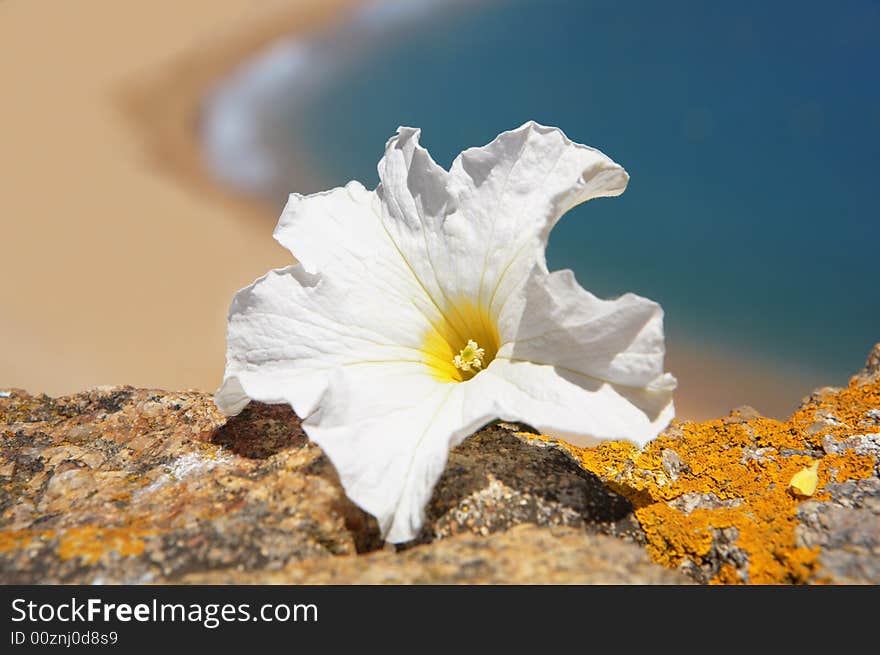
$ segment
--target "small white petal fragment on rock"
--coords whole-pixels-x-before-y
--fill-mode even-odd
[[[801,498],[807,498],[814,495],[818,486],[818,468],[820,463],[817,459],[809,466],[802,469],[793,475],[788,487],[792,494]]]
[[[450,449],[494,419],[529,424],[549,436],[584,445],[603,439],[627,439],[641,445],[657,436],[672,419],[675,379],[664,371],[663,311],[657,303],[630,293],[605,301],[582,289],[570,271],[549,272],[544,254],[551,229],[567,210],[589,199],[621,195],[629,179],[624,169],[601,152],[569,140],[560,130],[530,122],[500,135],[488,145],[463,151],[445,171],[419,143],[420,130],[402,127],[388,142],[378,166],[380,184],[372,191],[357,183],[308,196],[291,194],[273,236],[300,262],[269,273],[235,294],[228,316],[226,372],[214,399],[224,414],[237,414],[251,401],[289,404],[303,420],[303,429],[329,456],[350,499],[375,516],[387,540],[400,543],[415,537],[424,521],[424,509],[446,463]]]

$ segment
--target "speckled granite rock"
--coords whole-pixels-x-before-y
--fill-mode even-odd
[[[0,402],[0,582],[147,582],[180,577],[186,573],[234,568],[260,576],[299,560],[352,554],[381,547],[375,521],[348,501],[328,460],[305,436],[293,411],[283,406],[250,405],[240,416],[228,420],[217,412],[207,393],[178,393],[120,388],[91,391],[56,399],[13,391]],[[465,532],[485,535],[523,523],[572,526],[639,539],[642,535],[634,521],[630,503],[580,467],[564,449],[492,425],[457,447],[431,503],[423,542]]]
[[[368,584],[686,584],[691,581],[682,574],[651,563],[643,548],[622,540],[569,527],[540,528],[534,525],[520,525],[505,532],[491,534],[487,537],[466,533],[426,545],[419,545],[398,553],[386,551],[353,557],[314,559],[293,563],[280,572],[244,573],[232,570],[189,575],[175,582],[206,584],[338,584],[345,583]]]
[[[167,576],[232,566],[247,570],[280,568],[292,560],[347,554],[378,545],[375,522],[346,499],[331,467],[319,449],[307,441],[293,413],[285,407],[254,405],[229,422],[216,410],[208,394],[193,392],[173,393],[123,388],[92,391],[65,398],[32,397],[16,391],[0,401],[0,580],[5,583],[146,582]]]
[[[426,511],[426,522],[419,543],[466,532],[485,535],[520,524],[566,525],[641,541],[644,536],[634,517],[631,502],[606,486],[593,474],[581,468],[566,450],[556,443],[530,438],[528,433],[514,433],[515,426],[490,425],[451,451],[444,474],[438,482]]]

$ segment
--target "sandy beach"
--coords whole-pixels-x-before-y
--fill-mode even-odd
[[[232,293],[271,267],[286,265],[290,258],[271,238],[272,222],[264,218],[279,211],[226,193],[203,173],[195,128],[202,95],[240,60],[277,36],[316,27],[336,18],[351,1],[252,4],[246,0],[201,0],[184,2],[117,3],[110,0],[70,3],[26,0],[0,3],[0,75],[10,90],[0,105],[3,253],[0,263],[0,384],[57,394],[104,383],[173,388],[213,388],[221,378],[224,362],[225,315]]]
[[[61,3],[46,0],[8,0],[0,4],[0,74],[7,87],[0,108],[0,188],[3,243],[0,275],[0,386],[58,395],[97,385],[125,384],[172,389],[215,389],[223,373],[226,311],[233,292],[273,267],[289,264],[289,255],[270,238],[279,208],[233,195],[211,180],[202,163],[197,130],[200,102],[207,92],[242,60],[281,35],[294,35],[341,19],[354,0],[254,3],[247,0],[192,0],[185,2],[120,3],[107,0]],[[792,391],[791,379],[705,347],[670,341],[669,369],[680,379],[679,416],[693,418],[720,416],[736,405],[749,404],[770,415],[782,416],[794,407],[801,390]]]

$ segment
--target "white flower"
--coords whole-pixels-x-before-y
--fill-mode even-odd
[[[568,209],[591,198],[620,195],[627,185],[628,173],[599,151],[570,141],[561,131],[530,122],[458,157],[447,172],[418,144],[419,130],[403,127],[388,142],[379,167],[380,184],[373,192],[356,183],[309,196],[292,195],[273,234],[301,263],[269,273],[235,295],[229,314],[226,374],[215,401],[226,414],[238,414],[249,401],[290,404],[303,421],[305,432],[330,456],[349,498],[376,517],[387,540],[399,543],[415,537],[423,523],[424,508],[454,446],[491,420],[520,421],[576,444],[595,438],[624,438],[642,444],[657,435],[672,419],[674,378],[663,372],[664,344],[661,307],[632,293],[613,300],[600,300],[579,286],[570,270],[548,273],[544,252],[551,228]]]

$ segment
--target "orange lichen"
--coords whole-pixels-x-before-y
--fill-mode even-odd
[[[111,501],[122,504],[129,504],[132,499],[132,493],[129,491],[123,491],[112,495],[110,498]]]
[[[718,584],[742,584],[742,579],[737,569],[732,564],[724,564],[715,576],[714,582]]]
[[[36,541],[45,541],[54,538],[56,532],[49,530],[15,530],[13,531],[4,531],[0,532],[0,552],[5,552],[24,549]]]
[[[856,432],[879,432],[880,428],[875,425],[872,429],[860,430],[858,426],[864,421],[866,410],[880,408],[880,382],[858,386],[853,379],[848,387],[832,393],[815,393],[809,404],[798,411],[791,417],[791,424],[799,430],[807,430],[822,414],[834,416],[835,422],[824,424],[817,436],[817,441],[821,441],[820,435],[832,435],[838,438]]]
[[[830,474],[829,476],[836,482],[844,482],[850,480],[855,480],[864,479],[870,477],[873,473],[876,461],[873,457],[866,455],[859,455],[853,452],[849,451],[843,454],[827,454],[823,460],[824,465]]]
[[[853,381],[848,388],[820,393],[785,422],[762,417],[749,418],[734,414],[727,419],[702,422],[676,422],[666,433],[640,450],[627,442],[606,442],[590,449],[562,444],[583,466],[630,499],[647,538],[646,547],[653,560],[673,568],[687,561],[699,566],[709,563],[715,531],[735,528],[733,546],[744,552],[749,566],[741,570],[729,563],[723,564],[710,582],[725,584],[748,582],[753,584],[798,583],[821,580],[818,564],[819,550],[796,547],[797,506],[804,500],[789,493],[788,484],[794,475],[811,464],[819,455],[817,500],[826,484],[872,476],[878,458],[849,451],[822,456],[822,439],[829,435],[838,438],[880,431],[880,426],[865,424],[866,411],[880,407],[880,382],[859,386]],[[708,499],[688,513],[683,505],[668,502],[690,497]],[[678,456],[664,460],[664,451],[668,449]]]
[[[152,530],[136,528],[103,528],[95,526],[83,526],[65,531],[60,538],[58,548],[58,555],[62,561],[78,557],[86,564],[92,564],[96,562],[106,553],[113,550],[123,556],[139,555],[144,551],[145,545],[143,538],[155,534]]]

